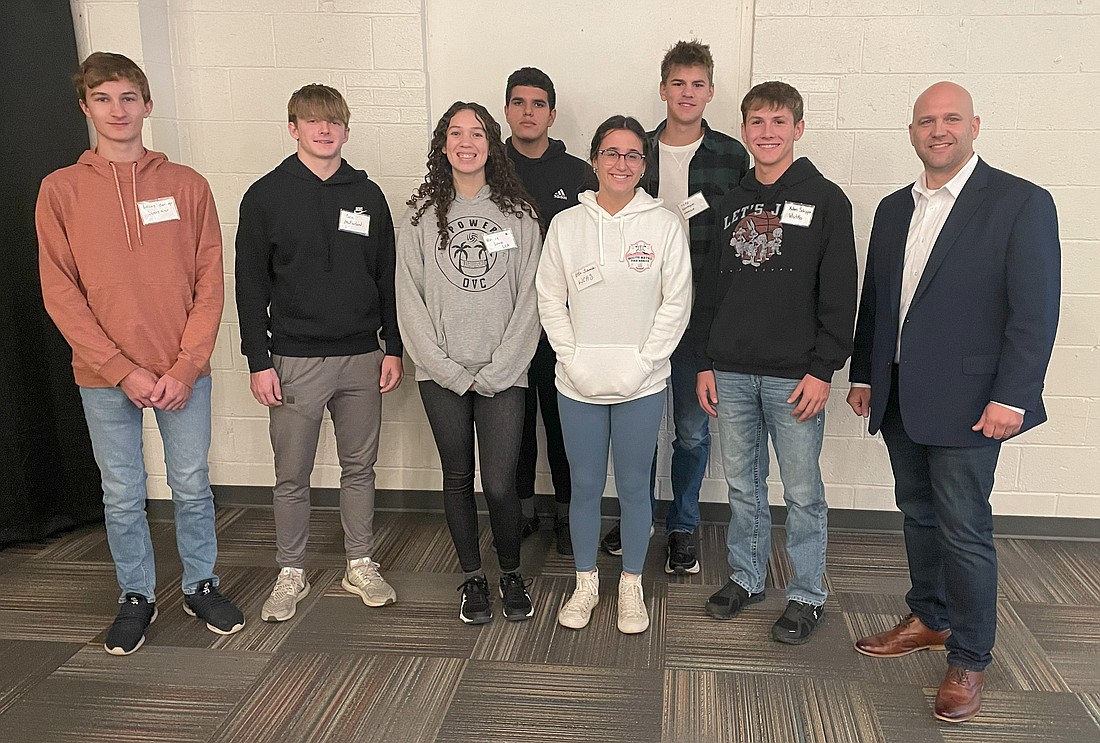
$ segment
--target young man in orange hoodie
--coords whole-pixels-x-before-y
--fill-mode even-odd
[[[97,144],[75,163],[44,178],[36,207],[42,289],[46,309],[73,349],[74,377],[79,386],[95,456],[101,471],[107,536],[121,590],[119,613],[108,633],[104,649],[117,656],[132,653],[144,643],[146,627],[157,617],[154,556],[145,512],[146,476],[142,455],[142,410],[152,408],[163,440],[167,477],[174,503],[177,546],[183,566],[184,610],[218,634],[232,634],[245,625],[242,612],[216,590],[220,579],[213,572],[217,550],[208,466],[210,435],[210,358],[221,318],[223,298],[222,247],[217,212],[207,181],[190,168],[168,162],[164,154],[144,149],[141,129],[153,106],[145,73],[126,57],[98,51],[87,58],[73,77],[81,108],[95,127]]]

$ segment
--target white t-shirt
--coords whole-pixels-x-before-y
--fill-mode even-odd
[[[697,140],[686,145],[672,146],[659,141],[659,197],[664,201],[663,206],[679,218],[686,233],[689,232],[689,223],[679,212],[678,205],[688,197],[689,173],[690,163],[702,141],[702,136]]]

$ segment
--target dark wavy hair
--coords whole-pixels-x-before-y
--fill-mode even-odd
[[[651,144],[644,128],[635,117],[623,115],[613,115],[600,124],[597,128],[591,142],[590,153],[590,162],[594,163],[603,140],[611,131],[624,130],[629,131],[637,136],[642,141],[642,155],[648,160],[651,153]]]
[[[471,110],[485,129],[488,146],[488,156],[485,168],[486,181],[490,189],[490,199],[503,213],[522,218],[526,214],[541,226],[534,200],[523,186],[505,149],[499,125],[482,105],[474,102],[455,101],[441,118],[433,130],[427,162],[428,171],[423,182],[406,202],[408,206],[417,208],[411,219],[411,225],[418,225],[423,214],[430,207],[435,206],[441,250],[448,244],[447,216],[455,195],[455,190],[451,167],[445,152],[447,131],[452,118],[461,110]]]

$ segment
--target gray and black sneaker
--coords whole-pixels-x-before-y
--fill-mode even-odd
[[[713,618],[724,620],[730,619],[747,606],[764,600],[766,594],[762,592],[751,594],[733,580],[729,580],[725,586],[709,598],[705,606],[706,613]]]
[[[786,644],[799,645],[806,643],[819,626],[823,623],[825,614],[822,606],[815,606],[790,599],[783,614],[774,624],[772,630],[772,636],[775,640]]]
[[[219,593],[212,580],[208,579],[200,583],[194,594],[184,594],[184,611],[188,614],[203,620],[210,631],[223,635],[233,634],[243,628],[245,621],[243,614],[230,600]]]
[[[483,624],[489,622],[492,618],[492,613],[487,579],[482,574],[468,579],[456,589],[462,592],[462,596],[460,608],[460,620],[467,624]]]
[[[533,582],[529,579],[525,580],[518,572],[507,572],[500,577],[500,591],[505,619],[512,621],[520,621],[528,619],[533,615],[534,611],[531,599],[527,589]]]
[[[136,593],[127,593],[116,617],[109,630],[103,647],[108,653],[116,655],[128,655],[139,649],[145,641],[145,631],[156,618],[158,613],[155,603],[149,602],[143,595]]]
[[[669,533],[667,547],[667,559],[665,569],[666,573],[679,575],[700,573],[700,566],[696,556],[697,552],[694,535],[687,532],[675,531]]]

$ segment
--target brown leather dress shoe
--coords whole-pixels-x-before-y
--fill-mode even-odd
[[[952,723],[960,723],[971,719],[979,713],[981,706],[981,699],[984,681],[984,672],[973,671],[953,666],[949,666],[943,682],[940,686],[935,700],[934,715],[937,719]]]
[[[874,657],[890,658],[903,656],[922,650],[945,650],[944,642],[950,634],[950,630],[936,631],[931,630],[918,618],[911,613],[901,619],[897,626],[890,630],[860,639],[855,644],[855,649],[862,654]]]

